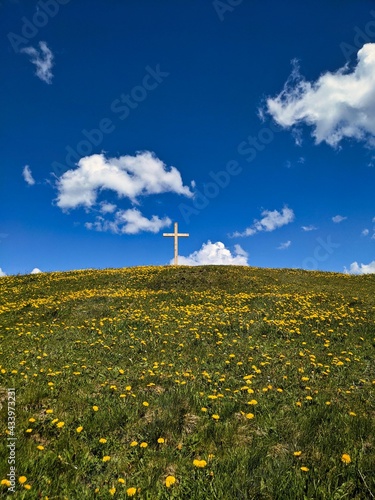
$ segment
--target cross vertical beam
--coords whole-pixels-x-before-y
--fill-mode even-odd
[[[177,266],[178,264],[178,238],[181,237],[189,237],[189,233],[178,233],[178,224],[176,221],[174,224],[174,232],[172,233],[163,233],[163,237],[174,237],[174,265]]]

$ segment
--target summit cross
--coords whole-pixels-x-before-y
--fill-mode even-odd
[[[178,233],[178,224],[176,221],[174,224],[174,233],[163,233],[163,237],[174,237],[174,265],[178,266],[178,238],[181,237],[189,237],[189,233]]]

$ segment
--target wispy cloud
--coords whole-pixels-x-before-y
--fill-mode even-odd
[[[24,53],[30,56],[30,60],[36,67],[36,74],[40,79],[48,84],[51,84],[53,76],[52,71],[54,57],[52,51],[48,47],[46,42],[42,41],[39,44],[39,50],[31,46],[21,49],[20,53]]]
[[[284,164],[285,168],[289,168],[288,169],[292,168],[296,165],[303,165],[305,162],[305,158],[301,156],[297,160],[293,161],[289,160],[286,160]]]
[[[301,226],[302,230],[306,232],[313,231],[318,229],[317,227],[313,225],[308,225],[310,226]]]
[[[375,273],[375,260],[367,264],[363,264],[362,262],[359,266],[358,262],[353,262],[350,266],[349,270],[348,271],[345,267],[345,272],[353,274],[371,274]]]
[[[179,264],[192,266],[201,265],[237,265],[248,266],[248,253],[239,245],[235,245],[233,253],[221,242],[212,243],[211,241],[208,241],[202,245],[201,249],[192,253],[187,257],[179,256],[178,259]],[[171,259],[171,264],[174,262]]]
[[[106,202],[102,202],[100,205],[100,211],[104,214],[113,213],[116,209],[117,208],[115,204],[110,203]]]
[[[188,187],[183,185],[180,172],[173,166],[168,169],[166,165],[151,152],[145,151],[132,156],[127,155],[108,159],[102,154],[96,154],[81,158],[76,169],[69,170],[58,179],[56,187],[58,191],[57,206],[64,210],[82,206],[90,209],[96,204],[98,193],[104,190],[110,190],[116,193],[119,198],[125,197],[137,204],[137,197],[170,192],[190,197],[194,196]]]
[[[347,217],[346,216],[337,215],[333,217],[332,216],[332,221],[335,223],[339,223],[347,219]]]
[[[117,234],[136,234],[142,232],[150,232],[155,233],[159,232],[162,228],[170,226],[172,222],[167,216],[162,219],[155,215],[153,215],[150,220],[143,216],[139,210],[135,208],[131,209],[117,211],[113,220],[108,220],[101,216],[97,216],[94,222],[86,222],[85,226],[87,229],[102,232],[111,232]]]
[[[265,210],[261,213],[262,217],[260,220],[255,219],[250,227],[246,228],[244,232],[236,232],[231,235],[233,237],[238,237],[251,236],[259,232],[264,231],[273,231],[278,228],[290,223],[294,220],[295,216],[293,210],[285,206],[280,212],[276,210],[271,211]]]
[[[375,80],[375,44],[370,43],[364,45],[357,53],[357,65],[352,72],[347,65],[334,72],[325,72],[316,82],[308,82],[300,75],[298,66],[295,64],[293,72],[285,84],[283,90],[275,97],[267,99],[267,111],[281,127],[294,130],[296,125],[305,124],[313,128],[312,134],[317,144],[325,142],[334,147],[338,145],[343,138],[351,138],[362,142],[371,147],[375,145],[375,96],[374,92]]]
[[[362,233],[363,236],[365,236],[369,235],[370,231],[368,229],[364,229]],[[375,226],[373,226],[373,230],[372,228],[373,233],[371,237],[371,240],[375,240]],[[372,218],[372,223],[375,223],[375,217]]]
[[[35,181],[32,175],[30,167],[27,165],[26,165],[23,170],[22,174],[25,181],[30,186],[35,184]]]
[[[284,250],[290,247],[291,243],[290,239],[289,241],[285,242],[286,243],[281,243],[279,247],[276,248],[279,250]]]
[[[0,270],[0,277],[2,277],[6,276],[6,273],[2,271],[1,267]]]

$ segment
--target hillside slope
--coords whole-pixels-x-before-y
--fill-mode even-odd
[[[1,403],[0,470],[3,492],[14,498],[125,498],[134,494],[138,498],[224,499],[369,498],[375,493],[374,405],[375,275],[360,276],[292,270],[218,266],[185,267],[181,266],[91,270],[0,278],[0,399]],[[9,456],[8,437],[17,437],[16,495],[8,491]],[[9,388],[15,388],[15,428],[9,418]]]

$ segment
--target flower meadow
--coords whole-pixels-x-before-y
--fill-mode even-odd
[[[375,275],[353,276],[343,274],[229,266],[186,267],[182,266],[91,270],[6,277],[0,280],[0,497],[18,499],[216,499],[375,499],[375,395]],[[15,493],[10,491],[9,436],[15,436]],[[15,392],[14,422],[9,427],[8,389]]]

